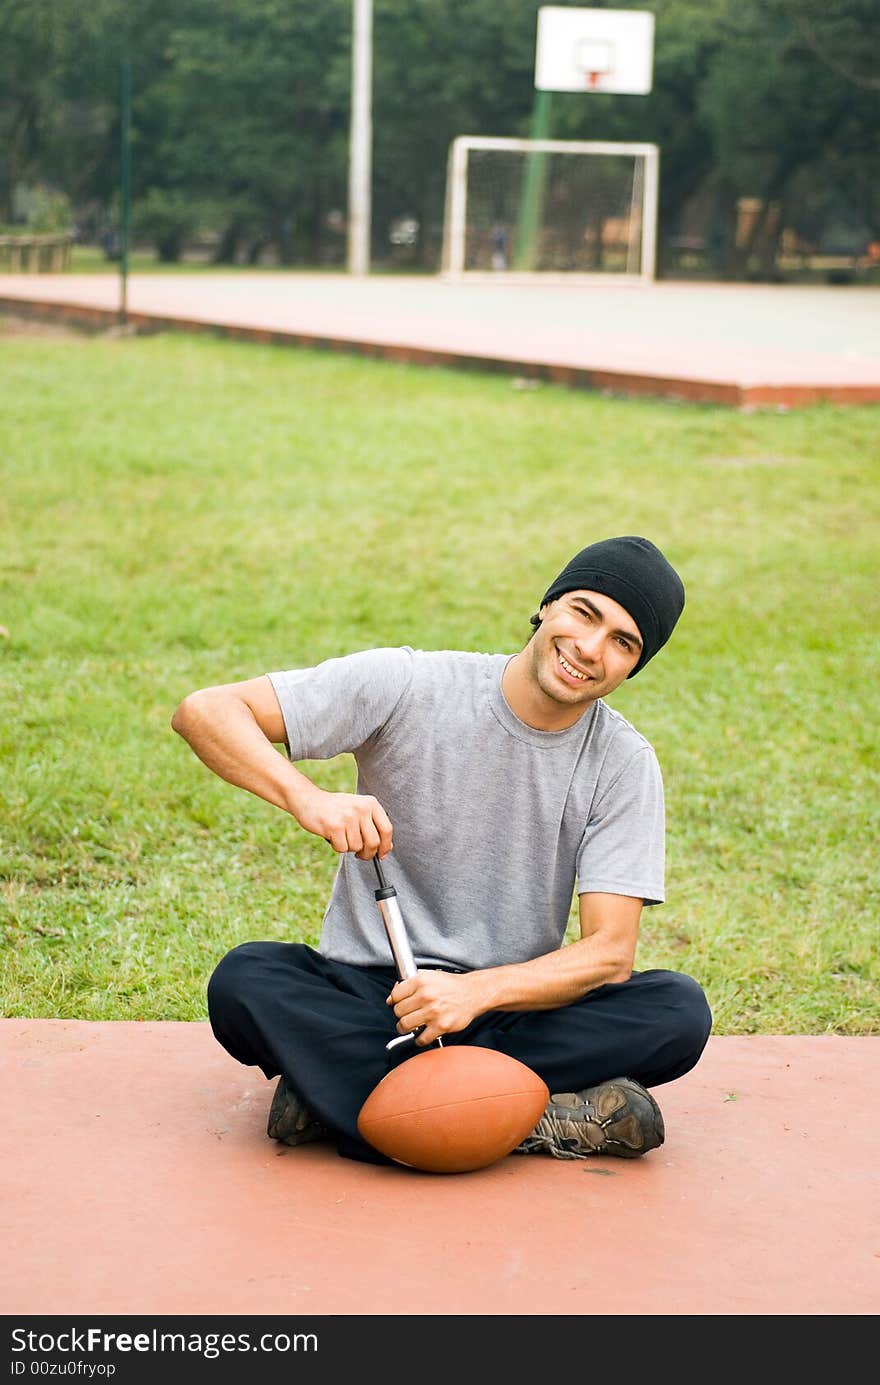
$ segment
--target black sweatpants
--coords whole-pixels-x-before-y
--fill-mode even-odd
[[[392,968],[355,966],[327,959],[307,945],[255,941],[236,947],[221,960],[208,985],[209,1016],[214,1036],[240,1063],[258,1066],[268,1079],[282,1074],[316,1119],[336,1137],[340,1155],[371,1162],[389,1162],[364,1142],[357,1132],[357,1116],[366,1098],[385,1073],[418,1050],[406,1043],[386,1052],[385,1044],[397,1034],[394,1013],[385,1002],[398,977]],[[574,1091],[623,1075],[652,1088],[681,1077],[696,1064],[708,1040],[712,1020],[704,992],[690,976],[664,970],[637,972],[625,983],[600,986],[575,1003],[556,1009],[531,1012],[488,1011],[462,1031],[444,1037],[444,1044],[472,1044],[501,1051],[521,1061],[541,1076],[551,1093]]]

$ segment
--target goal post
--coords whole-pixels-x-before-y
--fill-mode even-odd
[[[460,136],[451,143],[448,160],[441,273],[446,277],[525,277],[596,278],[646,282],[655,278],[659,169],[659,147],[653,144]]]

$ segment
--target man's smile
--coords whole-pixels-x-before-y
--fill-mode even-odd
[[[557,649],[558,660],[565,673],[572,678],[580,682],[586,682],[591,681],[591,675],[581,671],[574,667],[565,657],[559,649]]]

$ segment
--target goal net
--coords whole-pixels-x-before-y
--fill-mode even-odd
[[[654,279],[659,155],[657,145],[462,136],[453,141],[449,152],[441,271],[447,276],[513,274],[620,276],[641,280]]]

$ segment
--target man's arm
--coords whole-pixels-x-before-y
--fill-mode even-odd
[[[353,851],[361,860],[386,855],[392,848],[392,824],[378,800],[371,796],[323,791],[274,748],[286,742],[284,720],[271,680],[265,676],[242,682],[206,688],[189,694],[178,706],[172,718],[171,727],[184,738],[204,764],[224,780],[250,792],[289,813],[306,830],[327,840],[337,852]]]
[[[460,1031],[479,1015],[490,1010],[527,1011],[553,1009],[569,1004],[601,985],[626,981],[632,973],[643,901],[634,897],[601,893],[583,893],[579,898],[580,940],[527,962],[483,969],[460,975],[427,970],[395,986],[390,996],[401,1034],[425,1026],[416,1043],[424,1047],[443,1034]]]

